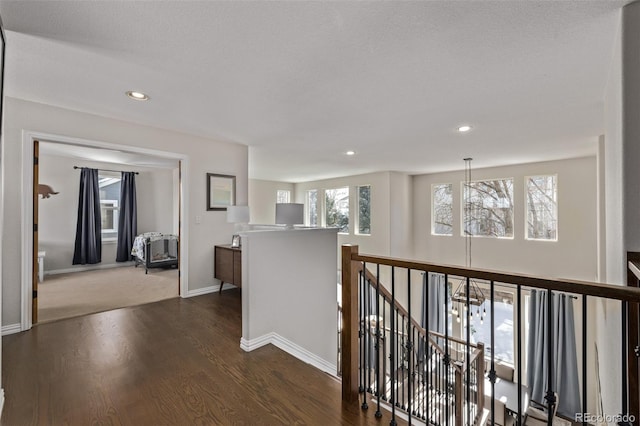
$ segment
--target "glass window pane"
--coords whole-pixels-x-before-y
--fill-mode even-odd
[[[495,332],[494,341],[495,347],[494,354],[495,360],[500,360],[512,365],[514,364],[514,323],[513,296],[509,298],[499,297],[498,293],[503,294],[500,292],[496,292],[496,298],[494,302],[494,314]],[[471,322],[471,339],[473,343],[484,342],[486,352],[485,357],[490,358],[492,349],[491,346],[491,305],[488,299],[480,307],[472,306],[473,318]],[[482,317],[486,310],[486,316]]]
[[[118,221],[121,184],[121,178],[119,174],[105,172],[99,174],[99,182],[101,225],[103,234],[109,234],[104,236],[108,238],[117,236]]]
[[[331,189],[325,190],[326,227],[339,227],[341,233],[349,233],[349,187],[343,187],[345,188]]]
[[[432,186],[432,235],[453,235],[453,203],[452,184],[438,184]]]
[[[513,238],[513,179],[497,179],[495,180],[477,181],[464,184],[464,206],[464,233],[474,236],[501,237]]]
[[[291,191],[287,190],[277,190],[277,203],[290,203],[290,199]]]
[[[549,175],[545,176],[533,176],[527,178],[527,239],[557,240],[557,180],[555,175]]]
[[[306,212],[307,216],[306,218],[306,222],[308,226],[317,227],[318,225],[317,195],[317,190],[310,190],[306,192]]]
[[[364,234],[368,235],[371,234],[370,221],[370,200],[371,186],[359,186],[358,189],[358,234]]]

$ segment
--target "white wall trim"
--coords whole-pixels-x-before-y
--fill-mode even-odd
[[[11,334],[14,334],[22,331],[21,324],[19,323],[14,323],[16,324],[5,325],[1,327],[1,335],[3,336]]]
[[[186,298],[208,294],[213,293],[219,291],[220,286],[218,285],[214,285],[206,287],[192,290],[189,290],[184,298],[185,297]]]
[[[21,232],[22,236],[21,311],[21,330],[29,330],[32,326],[32,295],[33,285],[31,276],[33,243],[32,238],[33,221],[32,216],[33,206],[32,191],[33,185],[32,164],[34,140],[63,144],[84,146],[129,152],[173,159],[181,161],[180,196],[180,208],[181,214],[179,219],[180,227],[180,295],[187,298],[188,290],[188,268],[189,204],[189,160],[187,155],[177,153],[138,147],[44,133],[22,130],[22,195],[21,212],[23,219]]]
[[[241,337],[240,346],[244,351],[249,352],[259,348],[268,344],[272,344],[291,355],[313,366],[330,375],[337,377],[337,366],[323,359],[285,338],[274,332],[271,332],[257,338],[249,340]]]

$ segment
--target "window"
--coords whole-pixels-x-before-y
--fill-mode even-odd
[[[557,241],[557,178],[554,174],[544,176],[532,176],[527,178],[526,208],[527,214],[527,219],[526,238],[531,239]]]
[[[496,180],[476,181],[468,184],[464,183],[464,212],[463,216],[464,230],[463,235],[481,236],[503,238],[513,238],[513,179],[498,179]]]
[[[349,190],[348,186],[343,188],[333,189],[329,189],[325,191],[325,195],[326,227],[336,227],[340,228],[340,233],[349,233]]]
[[[289,190],[277,190],[277,203],[290,203],[290,199],[291,191]]]
[[[437,184],[432,186],[432,235],[453,235],[453,205],[452,184]]]
[[[514,366],[514,344],[515,340],[514,327],[515,322],[514,293],[505,288],[500,288],[497,284],[494,289],[494,341],[495,349],[491,347],[491,314],[490,287],[487,283],[474,282],[483,293],[486,299],[481,305],[470,304],[471,317],[470,326],[470,339],[473,344],[481,342],[485,345],[485,358],[490,359],[493,350],[495,359]],[[452,306],[447,309],[449,317],[449,334],[462,340],[466,340],[466,326],[469,312],[465,307],[465,303],[454,301],[450,297],[449,302]],[[452,315],[452,309],[457,309],[456,313]],[[458,285],[465,286],[464,282]],[[456,290],[450,286],[449,289]]]
[[[117,237],[118,228],[119,208],[120,192],[121,186],[120,184],[121,180],[120,176],[99,173],[99,186],[100,198],[102,235],[105,240],[114,239]]]
[[[318,227],[318,215],[317,190],[308,190],[305,197],[306,211],[306,220],[307,226]]]
[[[490,358],[493,350],[495,359],[509,364],[514,366],[514,314],[513,301],[514,297],[513,293],[505,291],[494,290],[494,319],[495,331],[494,340],[495,348],[491,348],[491,304],[489,298],[489,288],[482,288],[488,298],[480,307],[472,306],[473,319],[471,322],[471,339],[472,343],[483,342],[485,345],[485,358]],[[480,318],[483,314],[486,310],[486,315],[481,323]]]
[[[358,234],[365,235],[371,235],[370,216],[370,201],[371,188],[368,184],[367,186],[360,186],[357,188],[358,200]]]

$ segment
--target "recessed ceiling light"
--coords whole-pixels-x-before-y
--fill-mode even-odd
[[[463,126],[459,126],[457,130],[462,133],[464,133],[469,131],[473,128],[471,126],[467,125],[461,125]]]
[[[129,98],[140,101],[144,101],[149,100],[149,96],[144,93],[136,91],[127,91],[126,94]]]
[[[348,150],[350,151],[346,151],[345,154],[345,155],[350,156],[352,156],[356,154],[356,152],[352,150]]]

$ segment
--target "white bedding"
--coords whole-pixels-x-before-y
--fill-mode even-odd
[[[177,236],[172,234],[163,234],[159,232],[149,232],[138,235],[134,240],[131,254],[142,261],[145,261],[145,243],[148,238],[150,242],[151,262],[156,261],[169,259],[171,257],[177,255],[174,253],[167,253],[165,250],[164,240],[177,240]]]

